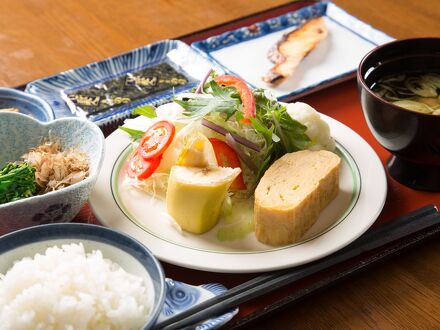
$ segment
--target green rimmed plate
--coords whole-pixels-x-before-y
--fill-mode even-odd
[[[121,183],[121,168],[131,149],[129,136],[121,131],[115,131],[106,140],[106,154],[103,167],[90,200],[93,211],[101,222],[105,225],[124,232],[140,240],[161,260],[184,267],[209,271],[234,273],[267,271],[300,265],[318,259],[334,252],[350,243],[362,234],[373,224],[383,207],[385,201],[387,184],[384,169],[375,152],[359,135],[343,124],[325,115],[321,115],[331,127],[332,136],[337,140],[337,152],[343,160],[340,176],[340,193],[322,213],[313,227],[307,232],[302,241],[291,245],[276,248],[262,244],[256,240],[255,236],[252,232],[240,240],[226,241],[217,239],[218,230],[225,225],[221,223],[208,233],[201,235],[196,235],[178,231],[167,218],[165,203],[135,189],[126,189]]]

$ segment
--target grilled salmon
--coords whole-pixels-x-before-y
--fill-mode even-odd
[[[319,17],[310,20],[297,29],[284,35],[277,45],[270,50],[268,54],[269,59],[275,64],[266,75],[262,76],[263,81],[269,84],[276,85],[280,83],[284,79],[292,75],[299,64],[316,46],[321,41],[326,38],[328,31],[323,18]]]

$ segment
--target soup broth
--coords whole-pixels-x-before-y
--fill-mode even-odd
[[[402,74],[396,74],[387,76],[379,80],[371,87],[372,91],[385,100],[403,108],[410,110],[427,114],[440,115],[440,73],[404,73]]]

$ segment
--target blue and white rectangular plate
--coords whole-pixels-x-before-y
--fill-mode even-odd
[[[214,36],[202,41],[194,42],[191,46],[204,53],[206,57],[214,63],[224,68],[226,72],[239,76],[254,87],[269,89],[275,97],[283,100],[304,95],[353,77],[360,61],[367,52],[379,45],[393,40],[393,38],[357,19],[332,3],[320,2],[313,5],[239,29]],[[302,61],[292,76],[286,79],[280,84],[276,86],[271,86],[262,81],[262,77],[273,65],[267,55],[269,50],[276,45],[283,35],[294,30],[308,20],[317,17],[323,17],[328,29],[328,37],[322,41]]]
[[[165,40],[136,49],[123,54],[67,71],[29,83],[26,88],[26,92],[40,96],[48,102],[54,111],[56,118],[76,116],[85,116],[92,121],[101,126],[129,116],[131,112],[135,107],[145,104],[158,105],[170,100],[174,94],[187,91],[196,86],[210,68],[214,68],[217,71],[222,72],[221,68],[216,67],[198,52],[181,41],[173,40]],[[167,65],[180,75],[184,76],[188,80],[185,84],[172,87],[146,95],[147,96],[128,102],[130,103],[108,106],[105,110],[96,112],[91,115],[77,109],[76,105],[69,99],[69,94],[103,85],[105,83],[119,78],[123,80],[131,74],[162,64]],[[94,98],[89,98],[92,103]]]

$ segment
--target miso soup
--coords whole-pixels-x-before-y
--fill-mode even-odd
[[[427,114],[440,115],[440,73],[404,73],[400,74],[390,75],[383,78],[374,83],[371,88],[376,94],[387,101],[404,108],[410,110]]]

